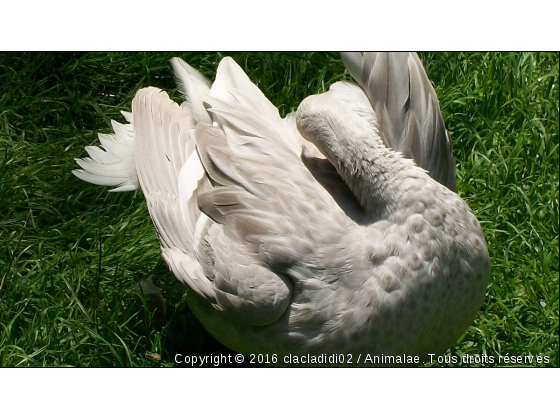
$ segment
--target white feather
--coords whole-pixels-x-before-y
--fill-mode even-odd
[[[115,192],[132,191],[139,188],[138,178],[134,156],[134,127],[132,123],[132,114],[123,112],[123,116],[130,123],[126,124],[122,124],[115,121],[111,121],[115,134],[99,134],[98,137],[103,149],[97,146],[87,146],[86,149],[90,157],[76,160],[77,164],[83,169],[71,171],[74,175],[83,180],[97,185],[108,186],[116,186],[109,192]]]
[[[209,117],[205,110],[201,100],[199,99],[202,95],[210,93],[210,82],[197,70],[192,67],[180,58],[173,58],[171,62],[176,78],[179,90],[185,97],[186,101],[182,106],[190,110],[197,121],[202,121],[210,123]]]

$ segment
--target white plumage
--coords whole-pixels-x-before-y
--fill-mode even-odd
[[[222,59],[213,85],[180,58],[171,60],[180,88],[188,100],[180,106],[170,100],[166,93],[154,88],[141,89],[135,96],[127,125],[113,124],[115,136],[99,136],[104,149],[87,147],[90,158],[79,160],[75,175],[88,182],[117,187],[111,191],[126,191],[141,187],[160,239],[163,258],[178,279],[189,287],[188,300],[191,309],[214,336],[229,347],[241,353],[276,354],[282,363],[284,355],[332,354],[375,355],[416,355],[422,358],[445,351],[470,325],[484,297],[489,271],[489,258],[480,225],[465,203],[454,191],[454,163],[435,94],[416,54],[344,54],[345,63],[364,90],[348,82],[335,83],[327,93],[309,97],[286,120],[231,58]]]

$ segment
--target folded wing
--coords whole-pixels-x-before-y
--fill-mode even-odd
[[[452,154],[451,144],[445,128],[436,94],[416,53],[397,52],[393,53],[382,52],[350,53],[342,53],[343,60],[350,74],[364,90],[374,109],[378,121],[380,133],[386,146],[403,153],[405,157],[413,159],[417,165],[427,170],[433,178],[455,192],[455,164]]]

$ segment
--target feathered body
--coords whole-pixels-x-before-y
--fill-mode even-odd
[[[416,55],[348,55],[344,58],[352,74],[359,70],[364,90],[348,82],[335,83],[327,93],[305,99],[295,113],[284,119],[232,59],[224,58],[218,68],[216,80],[211,86],[201,74],[178,58],[171,61],[186,101],[180,107],[155,87],[138,91],[125,125],[114,124],[116,136],[100,138],[105,149],[88,148],[91,159],[77,161],[84,168],[74,174],[90,183],[116,186],[118,191],[141,187],[161,242],[162,255],[174,275],[190,289],[187,296],[189,306],[207,329],[226,346],[245,354],[277,354],[281,363],[284,355],[330,354],[377,355],[417,355],[422,359],[446,351],[469,326],[484,297],[489,271],[488,253],[478,221],[454,190],[454,164],[435,94]]]

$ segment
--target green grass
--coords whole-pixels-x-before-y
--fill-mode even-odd
[[[129,110],[132,97],[139,88],[152,85],[168,90],[179,101],[168,60],[178,54],[211,79],[222,54],[2,53],[0,63],[0,366],[140,366],[173,365],[175,353],[199,355],[229,352],[204,331],[187,309],[183,290],[162,263],[157,239],[140,193],[108,194],[105,188],[86,184],[71,175],[75,157],[85,157],[84,146],[97,143],[96,132],[109,132],[109,119],[123,120],[118,110]],[[558,55],[553,53],[459,54],[424,53],[420,54],[438,93],[446,124],[452,138],[458,169],[458,190],[482,223],[490,250],[492,269],[486,299],[472,326],[446,356],[487,355],[497,359],[484,365],[507,365],[498,355],[547,356],[550,366],[559,366],[558,182]],[[301,53],[235,53],[231,55],[284,114],[294,109],[305,96],[323,91],[334,81],[349,78],[337,54]],[[153,318],[151,306],[133,290],[137,282],[151,274],[167,298],[167,317],[163,325]],[[153,352],[162,358],[158,361],[149,355]]]

